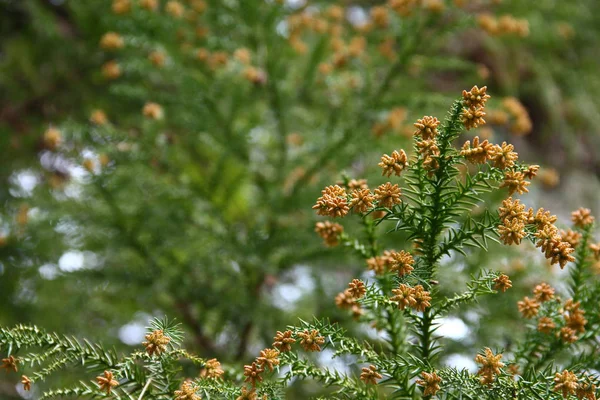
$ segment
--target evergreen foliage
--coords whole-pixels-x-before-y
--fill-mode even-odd
[[[71,388],[50,390],[41,397],[94,396],[103,391],[115,398],[193,399],[210,398],[283,398],[287,386],[294,380],[310,380],[330,389],[326,398],[382,398],[415,399],[508,398],[595,399],[598,380],[595,370],[598,351],[596,339],[600,323],[594,301],[600,286],[591,272],[592,263],[598,262],[598,245],[589,246],[595,220],[588,209],[574,211],[572,218],[578,237],[573,243],[553,225],[557,218],[542,210],[528,210],[510,196],[497,211],[478,210],[485,200],[486,191],[464,190],[484,174],[487,189],[493,191],[527,187],[511,183],[517,171],[532,179],[538,167],[519,164],[511,146],[467,141],[460,151],[453,144],[465,127],[469,127],[467,98],[480,90],[475,87],[452,106],[444,124],[429,116],[417,121],[411,160],[394,151],[394,158],[401,167],[395,173],[406,193],[390,199],[389,193],[396,193],[389,182],[374,190],[345,188],[335,185],[324,189],[314,208],[320,214],[349,218],[350,211],[361,219],[366,240],[346,233],[339,239],[373,266],[378,259],[383,263],[367,286],[357,279],[335,301],[343,308],[351,308],[359,323],[372,325],[379,333],[375,338],[362,341],[328,320],[303,321],[274,336],[273,348],[264,349],[242,372],[234,366],[225,372],[216,360],[203,360],[182,349],[180,327],[166,320],[155,320],[146,335],[146,353],[137,351],[122,359],[100,345],[44,332],[35,327],[20,326],[0,330],[0,344],[7,349],[6,369],[22,367],[35,371],[23,377],[25,386],[46,378],[55,370],[81,364],[89,371],[102,371],[112,385],[107,386],[100,375],[95,385],[83,380]],[[439,363],[445,349],[436,331],[449,311],[477,301],[480,296],[500,296],[513,285],[507,275],[491,270],[472,278],[466,290],[447,298],[439,289],[438,270],[444,268],[444,257],[468,257],[465,246],[487,252],[487,240],[517,245],[526,237],[536,243],[553,263],[570,270],[570,281],[565,295],[572,297],[564,302],[548,284],[535,286],[533,299],[526,298],[518,304],[523,317],[535,321],[516,348],[493,350],[488,346],[474,357],[480,368],[475,374]],[[386,236],[403,230],[414,245],[404,250],[382,252],[373,225],[389,225]],[[366,364],[361,373],[328,368],[307,354],[323,351],[357,366]],[[184,381],[186,360],[202,377]],[[380,165],[386,173],[390,158],[385,154]],[[365,196],[356,201],[361,190]],[[468,191],[468,204],[463,198]]]
[[[168,399],[321,398],[593,398],[599,365],[597,345],[600,254],[589,209],[576,210],[569,230],[557,205],[559,219],[539,208],[527,210],[515,197],[533,188],[528,206],[547,205],[546,193],[557,193],[558,172],[518,162],[511,141],[525,158],[555,166],[598,171],[598,60],[596,56],[599,2],[592,0],[562,3],[483,0],[296,1],[278,0],[103,0],[86,1],[0,0],[0,360],[9,374],[0,374],[0,397]],[[488,84],[493,99],[476,86],[453,103],[456,93],[474,82]],[[594,209],[594,185],[585,185],[592,198],[560,196]],[[451,321],[463,323],[469,337],[450,334]],[[150,323],[145,340],[124,334]],[[451,105],[444,121],[420,114],[440,115]],[[314,207],[309,210],[322,186],[327,185]],[[546,268],[544,258],[561,267]]]

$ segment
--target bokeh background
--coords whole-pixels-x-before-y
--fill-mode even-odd
[[[301,318],[327,317],[359,335],[377,342],[378,330],[357,323],[347,311],[336,309],[334,298],[354,276],[369,279],[371,272],[346,249],[326,247],[313,230],[318,218],[311,209],[323,186],[343,179],[367,179],[372,186],[384,182],[376,165],[382,153],[411,146],[412,122],[426,114],[442,118],[463,89],[488,85],[488,125],[470,133],[497,143],[512,142],[523,160],[543,167],[523,203],[552,210],[568,226],[570,211],[583,206],[600,212],[600,58],[600,2],[593,0],[565,1],[477,0],[304,1],[248,0],[0,0],[0,327],[23,323],[112,345],[125,352],[140,346],[149,318],[166,315],[183,323],[190,351],[239,367],[272,341],[274,333]],[[448,259],[441,270],[440,286],[450,294],[484,267],[509,272],[516,288],[495,302],[493,315],[486,300],[447,319],[440,331],[450,349],[443,362],[472,368],[475,349],[490,345],[509,347],[519,339],[516,302],[532,285],[545,279],[560,288],[561,276],[527,247],[507,250],[492,246],[489,252],[472,251],[464,264]],[[16,377],[1,374],[0,399],[37,396],[16,391]],[[302,398],[319,393],[308,383],[295,382],[288,397]],[[321,362],[339,369],[352,368],[323,352]],[[403,236],[387,235],[388,248],[407,247]],[[61,384],[78,377],[72,370],[48,384]],[[488,198],[490,207],[497,207],[502,195]],[[351,232],[354,223],[344,220],[345,229]]]

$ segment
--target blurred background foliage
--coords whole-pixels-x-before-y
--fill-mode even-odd
[[[328,249],[313,231],[316,218],[311,207],[323,186],[341,178],[368,178],[370,186],[384,182],[375,163],[382,153],[409,146],[413,121],[425,114],[442,118],[449,102],[474,84],[489,87],[488,125],[474,133],[498,143],[513,142],[523,161],[542,164],[541,174],[524,201],[528,206],[549,208],[566,222],[570,211],[582,205],[600,211],[598,176],[600,172],[599,90],[600,2],[588,0],[574,2],[501,0],[280,1],[256,0],[97,0],[0,0],[0,325],[30,323],[126,348],[138,344],[148,318],[165,314],[184,323],[190,348],[201,355],[240,365],[271,340],[275,331],[300,318],[327,317],[376,340],[376,331],[358,328],[347,312],[336,309],[333,299],[352,277],[369,276],[361,262],[339,249]],[[448,260],[441,286],[450,293],[483,267],[508,272],[516,286],[510,296],[494,297],[493,313],[474,318],[472,310],[463,310],[446,326],[452,363],[485,345],[510,346],[518,330],[506,322],[516,318],[516,300],[542,279],[560,282],[533,254],[492,248],[489,253],[473,252],[466,266]],[[14,385],[1,376],[1,397],[16,396]],[[389,248],[406,247],[401,236],[388,234]],[[300,399],[311,389],[297,384],[292,390]],[[502,199],[489,198],[492,209]],[[478,311],[491,309],[484,301]]]

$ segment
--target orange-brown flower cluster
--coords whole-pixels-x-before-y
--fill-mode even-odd
[[[156,330],[151,333],[146,335],[145,336],[146,341],[142,342],[142,345],[146,347],[146,352],[151,356],[155,354],[159,356],[164,352],[171,339],[164,334],[163,330]]]
[[[563,241],[567,242],[572,246],[570,247],[576,248],[580,241],[582,237],[582,234],[578,232],[577,232],[570,229],[566,230],[560,230],[560,235]]]
[[[347,184],[348,189],[353,190],[361,190],[368,189],[367,180],[365,179],[351,179]]]
[[[206,1],[204,0],[189,0],[190,5],[193,10],[200,15],[204,13],[206,10],[208,6]]]
[[[366,37],[358,35],[360,36],[354,36],[350,41],[347,48],[348,55],[352,57],[358,57],[362,55],[366,49],[368,43]]]
[[[222,369],[221,364],[215,357],[206,361],[204,368],[200,372],[200,376],[213,379],[218,379],[224,374],[224,370]]]
[[[216,51],[208,54],[207,64],[212,71],[225,67],[229,61],[229,54],[223,51]]]
[[[370,11],[371,20],[374,26],[378,28],[386,28],[389,24],[390,16],[387,8],[383,6],[373,6]]]
[[[312,208],[316,210],[318,215],[331,216],[335,218],[338,217],[343,217],[349,213],[349,207],[347,197],[348,197],[345,189],[337,185],[331,185],[322,190],[322,196],[318,198],[316,203]]]
[[[466,107],[474,109],[481,108],[485,106],[485,104],[490,97],[486,92],[488,88],[485,86],[480,89],[475,85],[469,92],[463,89],[462,95],[463,99],[463,103]]]
[[[372,257],[366,260],[367,264],[367,270],[373,270],[377,275],[381,275],[390,270],[392,270],[392,263],[397,263],[392,257],[393,254],[398,254],[396,257],[401,256],[395,250],[384,250],[383,255],[379,256]],[[403,261],[408,261],[405,255],[402,255]],[[409,256],[411,254],[406,253]]]
[[[542,303],[552,300],[554,297],[555,291],[556,290],[549,285],[550,284],[545,283],[541,283],[537,285],[536,285],[533,291],[533,292],[535,296],[536,300]]]
[[[587,208],[580,208],[571,214],[572,220],[575,226],[580,228],[584,228],[589,225],[593,224],[595,218],[591,214],[591,210]]]
[[[247,66],[243,71],[243,77],[248,81],[258,86],[263,85],[267,82],[267,76],[264,70],[253,66]]]
[[[423,140],[430,140],[435,138],[438,134],[438,129],[437,129],[441,122],[437,118],[429,116],[424,116],[423,118],[418,120],[414,125],[417,129],[413,135],[419,137]]]
[[[507,292],[505,291],[512,287],[512,283],[508,275],[504,274],[499,275],[496,279],[494,279],[495,284],[494,287],[495,290],[502,290],[502,292]]]
[[[292,337],[292,331],[288,330],[282,332],[278,330],[274,339],[273,347],[277,348],[281,352],[287,352],[291,350],[291,345],[297,341]]]
[[[401,203],[401,190],[397,184],[393,184],[393,185],[389,182],[381,185],[375,189],[374,193],[374,197],[378,202],[378,207],[392,208],[393,206]]]
[[[129,13],[131,10],[132,5],[131,4],[131,0],[113,0],[112,6],[112,10],[114,14],[121,15]]]
[[[118,33],[114,32],[106,32],[102,37],[100,41],[100,47],[104,50],[116,50],[120,49],[124,47],[124,41],[122,37]]]
[[[90,173],[94,173],[95,168],[95,164],[93,160],[90,158],[85,158],[83,162],[82,163],[83,168],[89,172]]]
[[[164,116],[164,112],[162,106],[156,103],[152,102],[147,102],[144,106],[142,110],[142,114],[149,119],[158,120],[162,119]]]
[[[195,58],[202,63],[206,63],[208,61],[210,57],[210,53],[207,49],[203,48],[200,48],[196,50],[195,54]]]
[[[344,232],[343,226],[337,223],[333,223],[329,221],[325,221],[323,222],[317,222],[315,226],[315,231],[325,242],[326,246],[333,247],[338,245],[340,241],[340,235]]]
[[[355,297],[352,295],[348,289],[347,289],[342,292],[338,293],[335,298],[335,303],[338,308],[345,309],[350,309],[355,306],[357,305]]]
[[[539,230],[543,229],[547,225],[552,225],[557,221],[557,217],[555,215],[551,215],[549,211],[544,210],[544,208],[540,208],[534,213],[533,209],[529,208],[527,216],[527,224],[535,224]]]
[[[23,389],[26,391],[30,391],[31,389],[32,380],[28,377],[24,375],[23,374],[21,378],[21,382],[23,385]]]
[[[368,187],[362,188],[353,189],[351,193],[350,207],[355,213],[363,214],[374,207],[375,196],[373,195]]]
[[[358,279],[353,279],[349,284],[347,289],[352,296],[357,299],[359,299],[363,297],[366,293],[366,288],[364,282]]]
[[[253,390],[257,383],[258,382],[262,382],[263,378],[262,374],[267,369],[271,372],[273,372],[275,366],[279,365],[280,361],[279,358],[280,350],[270,348],[261,351],[259,355],[252,364],[246,365],[244,367],[245,382],[250,383]],[[275,340],[274,347],[278,344],[281,351],[290,351],[288,350],[281,350],[288,347],[295,340],[291,338],[291,331],[287,331],[283,333],[278,331]],[[291,343],[289,339],[293,340]]]
[[[166,61],[167,58],[165,53],[157,50],[152,52],[148,55],[148,59],[154,66],[158,67],[162,67],[165,65]]]
[[[158,0],[140,0],[139,3],[140,7],[149,11],[155,11],[158,7]]]
[[[381,379],[382,375],[377,371],[377,367],[373,365],[371,365],[368,367],[362,368],[362,373],[361,371],[360,379],[367,384],[377,385],[377,379]]]
[[[404,150],[400,150],[400,152],[394,150],[391,156],[384,154],[381,158],[381,162],[377,165],[382,168],[382,175],[389,177],[393,174],[396,176],[400,176],[400,175],[408,166],[408,159],[406,154]]]
[[[175,396],[175,400],[201,400],[201,398],[196,392],[196,388],[192,381],[187,380],[182,383],[179,390],[174,391]]]
[[[320,65],[316,68],[318,69],[320,74],[323,75],[329,75],[333,69],[333,65],[323,62],[319,64]]]
[[[527,20],[523,19],[517,19],[510,15],[502,15],[501,17],[497,18],[491,14],[487,13],[483,13],[478,16],[478,21],[479,27],[489,34],[494,36],[505,35],[517,35],[521,37],[525,37],[529,35],[529,24]]]
[[[511,97],[505,97],[502,102],[503,107],[512,118],[512,121],[509,128],[512,133],[518,136],[528,135],[532,130],[533,125],[527,110],[517,98]]]
[[[495,168],[505,169],[513,167],[518,158],[518,154],[514,150],[514,146],[503,141],[502,145],[494,145],[493,152],[491,159]]]
[[[596,261],[600,261],[600,242],[598,243],[589,245],[589,249],[592,251],[592,255],[593,257]]]
[[[56,128],[50,127],[45,132],[43,138],[44,146],[49,150],[55,150],[62,142],[62,135],[60,131]]]
[[[578,382],[577,376],[573,373],[565,369],[562,373],[556,373],[554,380],[555,384],[554,389],[555,392],[561,392],[564,399],[567,399],[570,395],[574,394],[579,385]]]
[[[414,259],[410,253],[403,251],[398,252],[392,251],[387,254],[386,261],[390,271],[394,271],[398,273],[399,276],[404,276],[409,274],[413,271]]]
[[[375,274],[380,275],[384,274],[387,264],[387,260],[385,256],[376,256],[370,258],[366,260],[367,264],[367,269],[375,272]]]
[[[485,124],[486,122],[483,117],[487,114],[484,111],[483,107],[474,109],[472,108],[464,108],[461,117],[462,122],[467,130],[473,129]]]
[[[529,165],[527,170],[525,171],[524,172],[525,177],[530,180],[534,178],[537,174],[539,170],[539,165]]]
[[[523,299],[517,303],[519,312],[524,316],[522,317],[530,319],[534,317],[539,313],[540,304],[537,299],[532,299],[528,297],[524,297]]]
[[[221,51],[209,52],[206,48],[201,48],[196,51],[195,56],[197,60],[207,65],[211,71],[215,71],[224,67],[228,65],[229,59],[228,53]]]
[[[490,96],[486,94],[487,89],[486,85],[480,89],[476,85],[468,92],[464,89],[462,94],[463,98],[463,103],[464,107],[462,111],[461,119],[466,129],[469,130],[485,124],[486,122],[483,117],[487,114],[484,112],[485,104],[490,97]]]
[[[502,206],[499,210],[499,215],[501,223],[498,227],[498,232],[500,236],[500,240],[506,245],[519,244],[526,234],[525,229],[525,225],[527,221],[527,215],[524,210],[524,205],[520,204],[518,199],[513,201],[512,197],[511,197],[503,201]]]
[[[119,385],[119,382],[114,379],[113,374],[111,371],[104,371],[103,376],[99,376],[95,378],[100,389],[101,390],[106,391],[107,395],[111,393],[112,388]]]
[[[584,316],[586,312],[580,308],[580,302],[574,302],[573,299],[568,299],[565,303],[562,314],[566,324],[566,326],[576,332],[583,333],[585,332],[585,325],[588,323]]]
[[[325,342],[325,338],[321,336],[318,330],[312,330],[310,331],[306,330],[297,334],[298,337],[301,338],[300,345],[307,351],[315,352],[316,351],[321,351],[320,345],[323,345]]]
[[[398,107],[391,109],[383,121],[376,122],[373,126],[371,130],[374,136],[379,137],[385,133],[390,131],[397,132],[402,132],[403,126],[404,120],[405,122],[407,112],[405,108],[401,107]]]
[[[473,142],[472,147],[470,141],[465,142],[460,153],[461,156],[465,157],[465,159],[471,163],[476,164],[482,164],[488,161],[486,160],[492,159],[494,146],[486,140],[480,142],[479,137],[477,136],[473,138]]]
[[[549,188],[553,188],[557,186],[560,182],[560,175],[558,171],[553,168],[545,167],[540,170],[539,174],[538,179],[545,187]]]
[[[486,384],[488,385],[492,384],[494,380],[496,375],[500,374],[501,370],[504,366],[504,363],[501,362],[502,354],[496,354],[495,356],[490,348],[485,348],[484,354],[478,354],[475,358],[476,362],[481,365],[480,369],[478,370],[477,374],[481,376],[480,380],[482,384]]]
[[[274,366],[278,366],[280,362],[279,358],[279,351],[275,349],[269,349],[265,349],[261,351],[259,357],[257,357],[257,363],[264,368],[268,368],[271,372],[274,370]]]
[[[335,299],[336,306],[342,309],[348,309],[352,310],[354,317],[357,318],[361,316],[363,312],[357,300],[361,298],[365,295],[366,291],[364,283],[358,279],[354,279],[353,281],[349,283],[348,288],[338,294]]]
[[[531,183],[527,181],[526,182],[524,173],[519,171],[507,171],[505,174],[504,180],[500,187],[501,188],[507,187],[509,190],[509,195],[512,196],[516,192],[520,194],[527,193],[528,191],[527,187]]]
[[[426,308],[431,307],[431,297],[429,292],[424,290],[423,285],[416,285],[414,288],[404,284],[400,284],[398,288],[392,290],[393,296],[392,295],[391,300],[397,303],[399,309],[403,310],[408,307],[420,312],[424,312]]]
[[[252,60],[252,55],[249,49],[247,48],[239,48],[234,51],[233,55],[234,59],[235,59],[244,65],[250,65]]]
[[[185,7],[179,1],[173,0],[171,0],[166,3],[165,7],[165,11],[172,16],[176,18],[182,18],[185,12]]]
[[[437,156],[439,156],[440,152],[435,139],[431,139],[427,140],[421,140],[416,142],[416,147],[419,154],[424,160],[424,165],[437,165]],[[436,160],[431,162],[430,159]],[[436,169],[432,167],[431,169]]]
[[[64,172],[58,171],[54,171],[48,178],[48,185],[53,189],[63,189],[69,180],[69,174]]]
[[[100,153],[98,157],[98,160],[100,164],[103,168],[107,167],[111,160],[110,159],[108,155],[104,153]]]
[[[509,116],[507,112],[502,109],[490,109],[489,108],[487,118],[488,116],[488,122],[495,125],[504,125],[508,123],[509,121]]]
[[[257,382],[261,382],[264,380],[260,373],[264,372],[264,368],[255,361],[250,365],[245,365],[244,370],[245,382],[250,383],[255,388]]]
[[[439,166],[439,157],[440,151],[437,145],[435,138],[430,139],[417,141],[416,144],[417,150],[420,156],[423,160],[423,167],[428,171],[428,175],[432,176],[434,172]]]
[[[579,383],[576,392],[576,397],[580,400],[596,400],[596,385],[588,381],[584,381],[586,382]]]
[[[546,223],[542,226],[538,226],[538,230],[535,235],[538,240],[535,247],[540,247],[546,258],[550,260],[552,264],[560,264],[561,269],[565,267],[566,263],[574,261],[576,259],[570,254],[574,252],[574,249],[569,242],[563,240],[558,229],[551,223]]]
[[[538,322],[537,329],[538,331],[542,333],[547,334],[551,333],[556,327],[556,325],[553,319],[549,317],[541,317]]]
[[[264,85],[267,81],[267,76],[265,71],[260,68],[251,65],[252,58],[252,54],[248,48],[239,48],[234,51],[233,56],[234,59],[244,66],[242,74],[245,79],[250,82],[256,85]]]
[[[106,114],[103,110],[97,109],[93,110],[90,116],[90,120],[93,124],[101,126],[106,124],[109,122]]]
[[[419,4],[419,0],[388,0],[388,4],[391,9],[401,16],[404,17],[411,15],[416,8]]]
[[[424,387],[423,396],[435,396],[440,389],[439,383],[441,382],[441,377],[438,376],[435,371],[430,373],[424,371],[420,374],[422,379],[417,379],[416,382],[419,385]]]
[[[557,337],[562,341],[566,343],[572,343],[576,342],[578,338],[577,335],[576,331],[566,326],[560,329],[557,333]]]
[[[12,355],[7,358],[2,359],[2,366],[0,366],[0,368],[4,368],[8,373],[11,370],[15,372],[19,371],[18,370],[18,359],[17,359]]]
[[[120,77],[122,73],[121,69],[119,65],[116,61],[112,60],[107,62],[102,66],[102,75],[107,79],[112,80],[116,79]]]
[[[444,11],[446,6],[445,7],[445,2],[442,0],[423,0],[423,7],[427,10],[434,13],[440,13]]]

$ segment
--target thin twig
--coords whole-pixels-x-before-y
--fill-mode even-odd
[[[152,380],[152,377],[150,377],[146,383],[143,389],[138,398],[138,400],[142,400],[143,396],[144,395]]]

